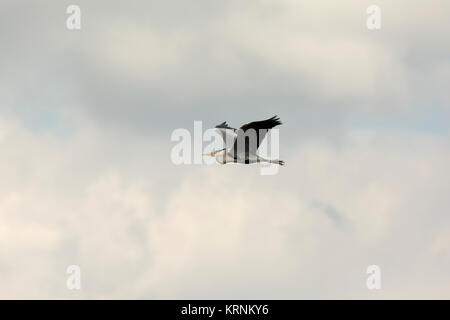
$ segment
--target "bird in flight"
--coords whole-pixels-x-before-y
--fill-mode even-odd
[[[222,164],[231,163],[235,163],[248,164],[264,162],[284,165],[284,161],[280,160],[265,159],[257,154],[257,150],[264,139],[268,131],[274,127],[282,124],[280,120],[277,116],[272,116],[274,117],[261,121],[256,121],[245,124],[238,129],[232,128],[225,122],[221,123],[214,128],[221,136],[225,144],[225,148],[207,153],[203,154],[203,156],[211,156],[215,157],[217,162]],[[228,149],[227,146],[229,141],[233,142],[232,146]]]

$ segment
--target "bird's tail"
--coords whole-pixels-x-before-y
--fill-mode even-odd
[[[280,166],[284,166],[284,164],[285,164],[283,160],[270,160],[270,163],[274,163],[280,165]]]

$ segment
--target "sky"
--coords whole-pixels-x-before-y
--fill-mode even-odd
[[[46,1],[1,0],[0,10],[0,298],[7,299],[440,299],[450,299],[450,135],[449,131],[450,111],[450,26],[448,1],[361,0],[327,1],[298,0],[220,1],[212,0],[184,1]],[[172,131],[183,127],[193,133],[194,121],[202,121],[204,130],[225,121],[234,126],[279,115],[280,158],[287,162],[276,175],[261,175],[258,165],[176,165],[171,161]],[[66,8],[73,3],[81,8],[81,30],[68,30]],[[381,30],[368,30],[366,7],[374,4],[381,9]],[[68,290],[66,268],[75,264],[81,269],[81,290]],[[377,264],[381,271],[381,290],[368,290],[366,268]]]

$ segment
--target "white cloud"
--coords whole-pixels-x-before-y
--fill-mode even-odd
[[[10,127],[10,138],[2,140],[1,147],[6,157],[1,159],[2,176],[0,206],[3,232],[0,241],[2,251],[11,253],[8,259],[2,258],[2,297],[28,298],[32,297],[149,298],[333,298],[371,298],[365,287],[365,267],[373,263],[379,264],[386,276],[379,297],[395,298],[412,297],[448,297],[449,288],[441,284],[450,275],[443,266],[448,265],[449,253],[445,246],[445,228],[450,222],[444,213],[450,206],[447,199],[449,178],[445,168],[450,157],[447,139],[419,134],[401,136],[387,132],[351,131],[338,145],[312,140],[297,145],[286,157],[287,165],[275,176],[260,176],[257,166],[246,167],[233,165],[208,167],[188,166],[175,167],[169,163],[155,167],[141,163],[134,164],[127,154],[152,154],[144,141],[127,148],[129,139],[117,140],[113,148],[130,151],[115,160],[100,157],[100,153],[110,153],[104,139],[111,134],[103,131],[89,131],[89,140],[83,139],[83,130],[66,142],[65,148],[50,144],[48,137],[32,135],[9,119],[2,118],[2,123]],[[82,267],[82,293],[72,293],[65,288],[65,269],[71,263]],[[89,163],[97,162],[95,173],[82,171],[88,163],[71,162],[71,149],[89,156]],[[159,188],[159,170],[183,171],[182,177],[167,176],[173,185],[170,189]],[[333,208],[345,223],[337,223],[320,207],[313,205],[318,200]],[[435,290],[430,294],[421,290],[424,283]],[[16,150],[27,152],[26,171],[23,163],[24,155]],[[134,176],[133,169],[142,173]]]

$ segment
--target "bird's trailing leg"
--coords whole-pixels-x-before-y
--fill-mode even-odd
[[[270,160],[270,163],[279,164],[277,165],[284,166],[284,164],[285,164],[283,160]]]

